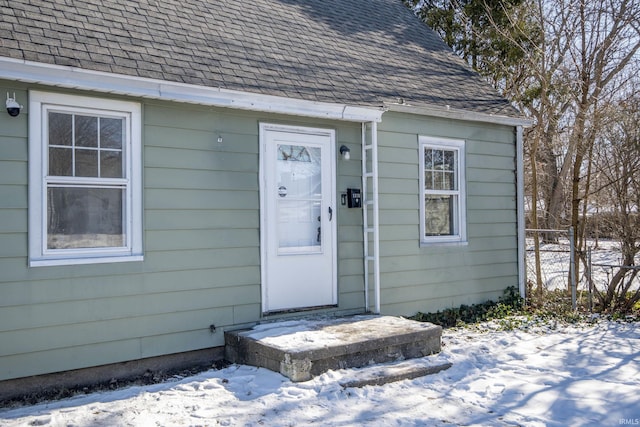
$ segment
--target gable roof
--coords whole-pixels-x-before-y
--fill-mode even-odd
[[[379,107],[404,101],[406,105],[446,108],[491,115],[518,117],[517,111],[452,51],[399,0],[255,0],[248,2],[233,0],[84,0],[13,0],[3,7],[0,22],[0,56],[14,59],[172,82],[303,100],[369,107]]]

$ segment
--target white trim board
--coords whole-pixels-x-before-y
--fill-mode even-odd
[[[94,71],[71,67],[54,65],[14,59],[0,56],[0,79],[39,84],[122,95],[211,106],[312,117],[357,122],[380,122],[384,108],[365,107],[342,104],[310,101],[217,88],[208,87],[126,75]]]
[[[416,106],[408,104],[399,104],[385,103],[385,107],[388,111],[406,113],[419,115],[446,118],[467,121],[489,123],[512,126],[532,126],[534,120],[522,117],[505,116],[451,108],[448,106],[443,107],[439,106]]]

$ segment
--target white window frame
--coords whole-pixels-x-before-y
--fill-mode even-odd
[[[466,181],[465,170],[466,166],[465,155],[465,150],[466,142],[463,140],[424,136],[419,136],[420,192],[420,230],[421,236],[420,241],[421,245],[444,244],[466,244],[467,240],[466,225]],[[438,149],[457,152],[456,177],[458,188],[457,190],[431,190],[427,191],[425,188],[425,163],[424,158],[426,149]],[[458,233],[452,235],[432,236],[426,236],[426,224],[425,197],[429,194],[456,195],[458,201],[454,215],[454,220],[458,222],[455,227]]]
[[[29,96],[29,267],[137,261],[143,261],[142,198],[141,107],[140,103],[100,98],[34,91],[30,91]],[[116,115],[125,118],[126,134],[123,150],[124,166],[124,179],[120,179],[125,190],[125,216],[123,225],[125,230],[125,245],[121,247],[61,249],[52,250],[47,248],[47,234],[48,136],[47,114],[48,110],[65,111],[71,113],[86,112],[92,114]],[[112,183],[115,179],[103,178],[86,178],[85,182],[89,184]],[[55,178],[59,181],[66,178]],[[74,178],[68,178],[71,183]]]

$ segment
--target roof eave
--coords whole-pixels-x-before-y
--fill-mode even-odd
[[[510,116],[492,114],[451,108],[449,106],[421,105],[420,106],[407,104],[389,103],[385,103],[384,107],[389,111],[407,113],[419,115],[445,118],[468,121],[490,123],[511,126],[522,126],[527,127],[533,124],[532,120],[524,117]]]
[[[64,66],[0,57],[0,79],[10,80],[73,89],[84,90],[128,96],[220,107],[329,119],[357,122],[380,122],[385,109],[359,106],[335,103],[311,101],[278,96],[259,94],[148,78],[88,70],[74,67]]]

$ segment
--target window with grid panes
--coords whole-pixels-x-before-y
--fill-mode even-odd
[[[464,141],[424,137],[420,137],[421,168],[421,242],[428,243],[462,242],[466,240],[464,162]]]
[[[32,92],[30,96],[30,148],[31,152],[30,163],[30,265],[45,265],[125,261],[142,259],[141,199],[140,106],[136,103],[48,93]]]

